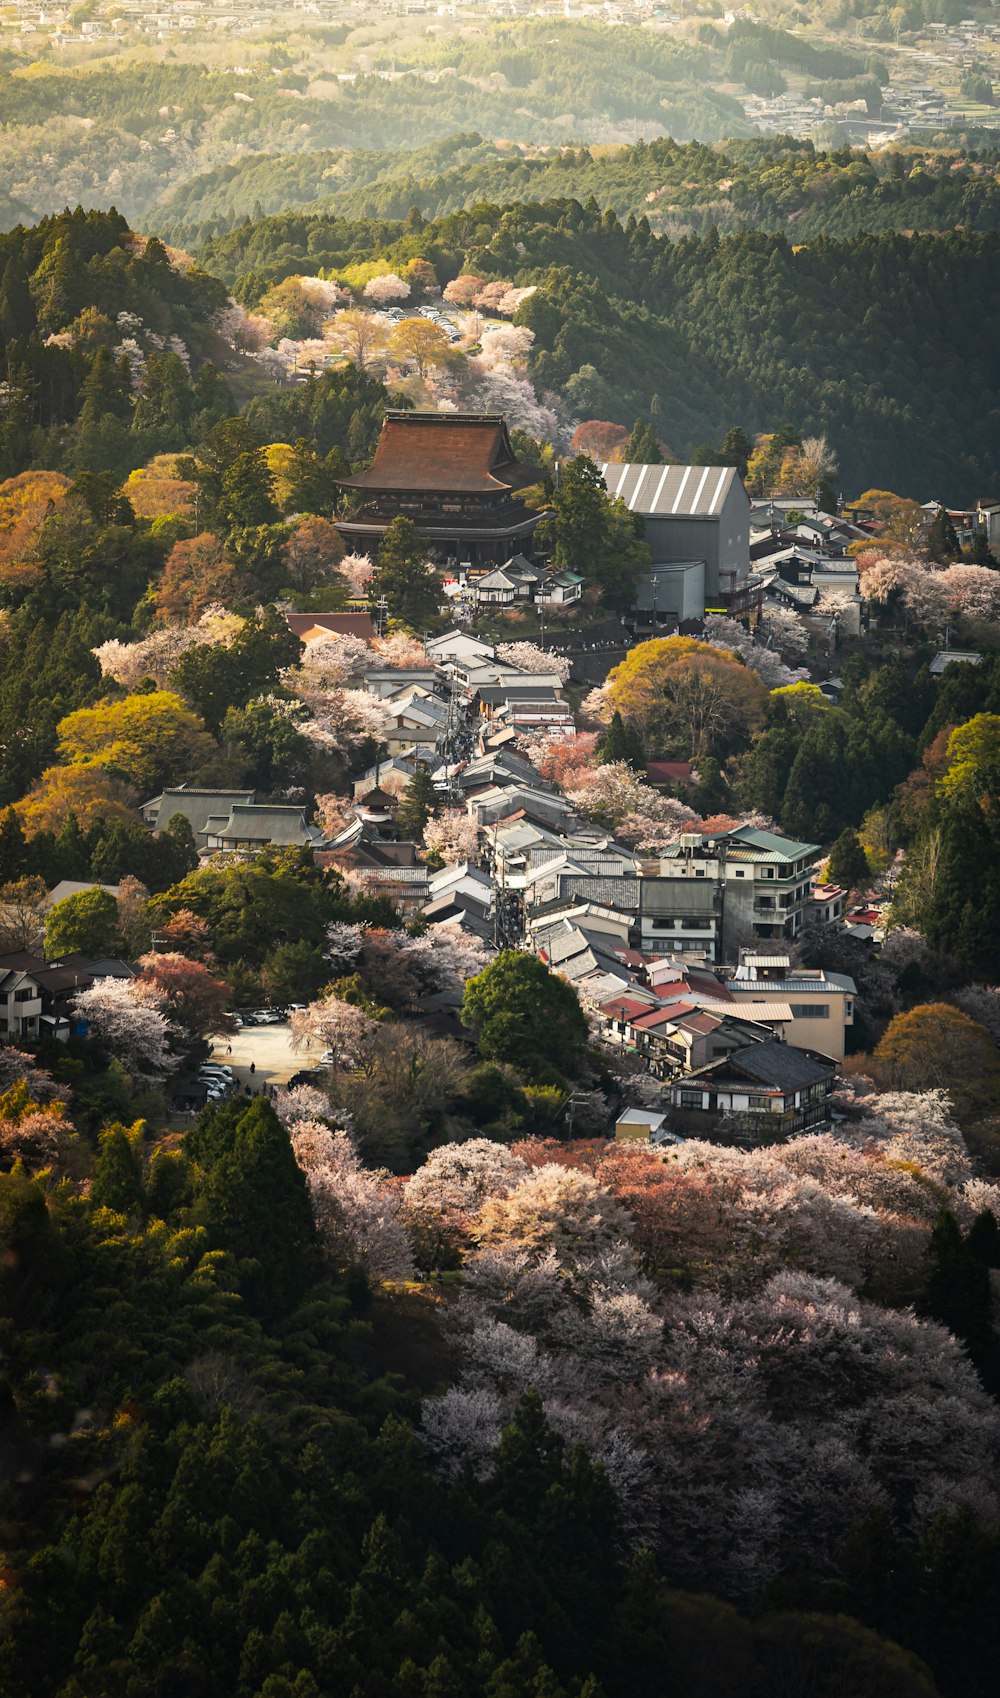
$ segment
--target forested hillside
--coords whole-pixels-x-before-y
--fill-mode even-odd
[[[457,134],[413,152],[326,151],[234,161],[182,183],[153,209],[149,221],[165,238],[183,245],[199,245],[252,217],[299,208],[353,220],[404,218],[413,207],[431,220],[483,201],[498,205],[557,198],[594,199],[621,217],[646,215],[654,232],[672,234],[752,228],[793,233],[796,241],[885,230],[945,230],[961,224],[980,229],[1000,229],[1000,187],[996,146],[986,135],[975,149],[900,146],[870,154],[858,149],[823,151],[804,139],[763,137],[708,146],[665,138],[633,146],[537,149],[492,143],[474,134]]]
[[[251,306],[280,278],[302,270],[336,277],[350,265],[377,254],[397,265],[418,254],[433,263],[442,282],[464,272],[538,286],[516,319],[535,333],[530,367],[538,389],[565,395],[580,415],[630,422],[654,412],[673,451],[682,458],[703,441],[718,441],[734,421],[755,432],[786,418],[800,431],[828,434],[838,448],[847,493],[875,484],[926,499],[937,491],[953,502],[973,500],[992,484],[1000,443],[999,236],[959,229],[942,237],[887,234],[794,246],[781,234],[748,233],[679,240],[656,238],[645,219],[622,222],[596,204],[561,200],[504,208],[483,204],[430,223],[360,224],[321,215],[288,215],[245,226],[206,245],[202,259]]]
[[[68,204],[117,205],[133,220],[145,216],[158,199],[188,177],[248,154],[290,155],[333,148],[412,148],[469,128],[532,143],[624,139],[636,131],[712,140],[750,131],[739,101],[711,87],[707,49],[632,30],[528,19],[501,29],[487,24],[466,33],[424,34],[422,22],[341,46],[347,31],[302,33],[275,43],[258,42],[222,59],[215,53],[157,62],[133,59],[76,67],[45,60],[0,68],[0,177],[37,217]]]

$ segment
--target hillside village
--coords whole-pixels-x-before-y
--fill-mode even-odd
[[[695,749],[676,759],[604,756],[594,767],[595,730],[607,738],[609,678],[627,657],[678,641],[736,661],[778,693],[803,691],[834,708],[844,692],[843,656],[865,651],[874,609],[859,587],[858,552],[877,541],[884,524],[860,503],[838,515],[801,496],[752,501],[733,467],[603,462],[592,479],[637,525],[649,554],[621,611],[606,614],[541,542],[551,511],[523,500],[541,473],[518,459],[501,416],[388,412],[369,471],[342,481],[347,515],[337,521],[344,546],[377,551],[405,515],[430,554],[425,612],[440,634],[398,634],[364,556],[350,556],[373,587],[337,612],[285,610],[290,640],[301,645],[300,677],[314,676],[364,723],[372,763],[352,770],[348,794],[287,800],[249,788],[207,788],[170,762],[171,786],[141,802],[140,819],[154,838],[181,830],[203,870],[293,851],[445,951],[462,938],[481,968],[502,951],[530,952],[576,993],[607,1076],[604,1098],[588,1099],[591,1130],[655,1144],[691,1136],[750,1146],[830,1127],[842,1068],[852,1047],[858,986],[851,974],[816,962],[837,935],[874,959],[887,933],[899,863],[843,886],[828,874],[830,842],[794,839],[736,801],[706,808]],[[17,1046],[87,1031],[78,997],[96,984],[138,979],[136,963],[52,948],[52,915],[100,890],[107,904],[120,899],[120,885],[57,883],[0,966],[0,1032]],[[199,1069],[178,1056],[165,1088],[177,1112],[249,1087],[250,1074],[220,1061],[234,1046],[223,1036]],[[986,501],[963,513],[928,502],[922,523],[947,523],[959,546],[1000,541],[1000,504]],[[321,1082],[351,1055],[328,1042],[321,1064],[310,1051],[260,1075],[269,1092],[288,1081]],[[458,1039],[462,982],[432,981],[418,1002]],[[218,1029],[240,1030],[290,1017],[277,998],[258,1012],[231,1010]],[[984,658],[943,644],[927,670],[931,679]],[[514,638],[524,624],[535,640],[503,641],[483,633],[505,626]]]
[[[996,7],[955,0],[758,1],[727,13],[707,0],[432,0],[13,3],[0,6],[0,1645],[0,1698],[994,1698],[1000,1649],[1000,351]]]

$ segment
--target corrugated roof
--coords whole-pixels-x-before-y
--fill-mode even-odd
[[[804,856],[818,854],[820,849],[819,845],[794,841],[779,835],[747,826],[734,828],[729,841],[741,842],[749,846],[790,859],[799,859]]]
[[[646,516],[678,516],[715,517],[719,515],[735,482],[741,486],[737,471],[730,467],[674,466],[604,463],[600,467],[609,495],[623,500],[630,511]]]
[[[377,491],[442,491],[446,493],[499,494],[541,481],[541,469],[524,465],[516,459],[510,444],[504,419],[498,415],[390,411],[386,414],[375,456],[369,469],[356,477],[336,480],[343,487]]]

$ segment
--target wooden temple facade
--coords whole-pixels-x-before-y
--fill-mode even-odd
[[[502,416],[391,410],[386,414],[373,462],[366,472],[337,480],[346,497],[345,512],[334,521],[348,548],[375,554],[385,529],[398,515],[411,519],[429,540],[429,553],[443,564],[493,566],[521,553],[531,557],[533,533],[543,513],[526,505],[522,493],[543,480],[543,469],[522,463],[515,457]]]

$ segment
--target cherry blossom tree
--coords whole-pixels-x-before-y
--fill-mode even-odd
[[[580,708],[581,719],[591,725],[603,726],[609,723],[613,715],[614,710],[608,685],[604,684],[593,688],[583,697]]]
[[[532,1260],[539,1261],[551,1252],[568,1272],[589,1265],[604,1252],[615,1249],[629,1238],[630,1222],[626,1211],[592,1176],[550,1163],[531,1172],[509,1196],[491,1199],[484,1206],[472,1230],[475,1241],[482,1246],[525,1251]]]
[[[1000,1047],[1000,987],[981,984],[971,984],[954,993],[952,1000],[967,1014],[988,1032],[996,1044]]]
[[[511,427],[518,428],[536,440],[559,445],[562,440],[562,430],[554,410],[537,396],[533,383],[529,377],[508,367],[491,367],[473,357],[466,362],[463,377],[468,403],[486,411],[503,413]]]
[[[971,1164],[964,1138],[951,1113],[948,1093],[941,1088],[918,1092],[893,1091],[858,1097],[855,1104],[863,1111],[858,1123],[847,1122],[841,1128],[840,1136],[846,1141],[883,1145],[890,1159],[915,1163],[929,1176],[949,1184],[960,1184],[971,1176]]]
[[[409,298],[411,294],[411,285],[390,271],[370,279],[364,288],[363,293],[365,297],[380,306],[390,305]]]
[[[20,1160],[31,1172],[50,1167],[63,1172],[76,1151],[77,1141],[73,1126],[66,1115],[63,1103],[55,1099],[43,1104],[32,1097],[26,1077],[22,1077],[0,1094],[0,1168],[6,1169]]]
[[[313,1044],[332,1051],[338,1062],[345,1067],[360,1065],[370,1050],[377,1026],[376,1020],[365,1010],[343,1000],[331,992],[308,1005],[306,1009],[293,1011],[289,1021],[293,1046],[300,1048]]]
[[[337,312],[325,326],[325,332],[334,346],[341,350],[349,362],[364,373],[382,364],[388,341],[388,332],[385,322],[374,313],[357,307],[350,307]]]
[[[585,770],[566,790],[567,798],[582,812],[613,828],[630,818],[636,821],[640,836],[652,823],[669,829],[666,840],[671,842],[698,821],[698,815],[684,804],[663,795],[637,776],[627,762],[611,762]]]
[[[445,286],[442,297],[444,301],[450,304],[471,308],[481,290],[485,287],[484,280],[472,274],[462,274]]]
[[[337,565],[337,570],[346,581],[351,594],[356,598],[366,594],[374,573],[374,566],[368,555],[352,552],[344,555]]]
[[[69,1103],[71,1095],[69,1088],[54,1079],[47,1069],[38,1067],[33,1056],[11,1047],[1,1046],[0,1051],[0,1093],[7,1091],[12,1086],[23,1083],[32,1099],[41,1105]]]
[[[203,963],[179,952],[151,952],[140,957],[139,964],[142,969],[140,985],[154,992],[158,1002],[175,1026],[194,1039],[226,1029],[225,1012],[230,993],[227,985],[215,977]]]
[[[503,367],[523,363],[535,342],[534,332],[527,328],[510,325],[490,326],[482,332],[480,340],[480,358],[489,367]]]
[[[484,1138],[473,1138],[459,1144],[449,1144],[431,1152],[424,1166],[405,1184],[403,1215],[421,1250],[425,1265],[437,1266],[445,1252],[469,1246],[471,1224],[489,1198],[505,1197],[530,1173],[526,1163],[506,1147]]]
[[[570,657],[546,650],[526,640],[498,645],[497,654],[502,661],[527,673],[556,673],[562,682],[566,682],[571,672],[572,664]]]
[[[809,680],[809,671],[803,668],[793,669],[786,665],[778,652],[759,643],[736,621],[723,614],[707,614],[705,620],[705,637],[714,647],[736,654],[748,668],[755,672],[770,690]],[[806,646],[808,641],[807,633],[803,630]]]
[[[313,717],[298,724],[302,735],[322,749],[348,754],[368,739],[382,741],[389,711],[379,699],[363,691],[348,689],[336,689],[328,692],[312,688],[301,679],[297,682],[299,696],[310,708]]]
[[[353,679],[357,679],[372,662],[372,651],[364,640],[349,634],[329,632],[306,643],[298,666],[287,669],[282,675],[282,682],[290,691],[306,700],[315,699],[317,693],[342,689]]]
[[[272,1100],[276,1112],[284,1124],[289,1127],[295,1123],[308,1120],[324,1120],[330,1114],[330,1104],[327,1095],[315,1086],[302,1084],[295,1086],[278,1086]]]
[[[226,306],[218,310],[213,321],[213,329],[235,350],[242,353],[251,353],[260,351],[269,343],[274,334],[274,327],[264,315],[251,313],[231,297]]]
[[[88,1030],[131,1075],[146,1082],[158,1082],[166,1078],[175,1064],[170,1052],[170,1041],[175,1031],[159,1005],[159,997],[136,980],[109,978],[97,979],[91,987],[76,994],[71,1005],[75,1017],[86,1024]]]
[[[420,639],[401,631],[376,639],[373,645],[377,665],[405,669],[416,669],[429,667],[431,663],[424,645]]]
[[[348,922],[336,921],[327,926],[325,955],[335,973],[342,975],[349,973],[357,963],[365,943],[366,931],[362,926]]]
[[[475,860],[478,851],[479,829],[477,821],[461,808],[446,809],[437,816],[428,820],[424,830],[424,844],[427,851],[440,857],[445,864],[451,865]]]
[[[228,647],[246,623],[240,616],[230,613],[218,604],[212,604],[204,610],[196,622],[191,626],[165,625],[135,643],[125,643],[112,639],[92,651],[105,673],[131,691],[147,677],[164,686],[183,654],[193,647],[222,644]]]
[[[401,1194],[384,1173],[363,1167],[346,1131],[332,1131],[319,1120],[307,1119],[294,1122],[290,1128],[290,1138],[297,1162],[306,1175],[317,1231],[324,1253],[337,1267],[358,1266],[374,1281],[403,1280],[413,1277],[413,1258],[407,1233],[400,1220]]]

